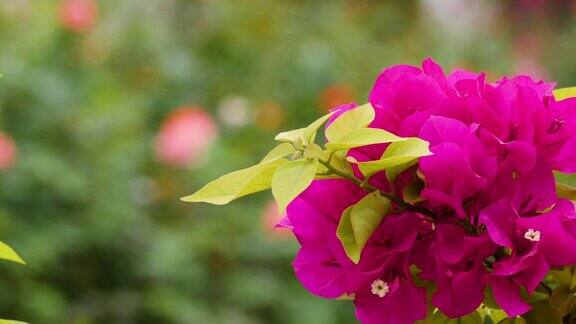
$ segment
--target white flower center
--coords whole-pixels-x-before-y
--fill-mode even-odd
[[[381,298],[385,297],[389,292],[389,287],[387,283],[382,280],[378,279],[372,283],[371,288],[371,292],[375,295]]]
[[[536,231],[532,229],[528,229],[528,231],[524,234],[524,238],[528,240],[533,242],[537,242],[540,241],[541,236],[541,232],[540,231]]]

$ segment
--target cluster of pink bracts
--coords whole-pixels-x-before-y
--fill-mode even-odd
[[[486,288],[491,287],[495,301],[511,317],[531,310],[521,295],[522,290],[532,294],[552,267],[576,264],[576,216],[574,204],[557,196],[553,171],[576,172],[576,99],[556,101],[552,95],[553,84],[533,80],[527,76],[504,78],[494,84],[486,82],[484,74],[457,70],[447,76],[436,63],[428,58],[420,68],[404,65],[390,67],[380,74],[368,98],[377,113],[370,127],[383,129],[403,137],[418,137],[428,141],[432,155],[421,158],[418,165],[408,170],[394,183],[389,183],[383,173],[372,176],[370,183],[382,191],[401,193],[406,179],[421,178],[425,182],[418,205],[431,211],[430,216],[408,211],[393,213],[385,217],[364,248],[358,265],[349,260],[335,233],[343,211],[369,193],[346,179],[317,180],[287,207],[287,216],[280,224],[292,229],[301,246],[293,265],[298,279],[314,294],[328,298],[353,297],[359,319],[364,323],[410,323],[427,315],[427,290],[415,284],[410,268],[413,264],[420,269],[420,278],[437,286],[431,298],[432,304],[452,319],[475,311],[483,301]],[[350,150],[348,154],[359,161],[379,160],[386,145],[373,145]],[[357,105],[351,104],[336,108],[332,120]]]

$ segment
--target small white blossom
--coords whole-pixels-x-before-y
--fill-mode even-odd
[[[533,242],[537,242],[540,241],[541,235],[540,231],[536,231],[532,229],[528,229],[528,231],[524,234],[524,238],[528,240]]]
[[[378,279],[372,283],[371,288],[371,292],[375,295],[381,298],[386,296],[389,292],[389,287],[387,283],[382,280]]]

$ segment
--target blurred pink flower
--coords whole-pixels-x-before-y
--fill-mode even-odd
[[[199,107],[188,106],[184,106],[170,113],[163,123],[156,138],[155,145],[155,151],[156,159],[164,164],[177,167],[198,166],[202,164],[205,160],[207,151],[211,148],[218,136],[218,127],[212,116]]]
[[[281,224],[285,216],[285,215],[279,213],[276,202],[274,200],[270,200],[264,207],[262,215],[262,224],[264,231],[265,235],[269,238],[275,240],[287,239],[292,237],[291,231],[287,228]]]
[[[77,33],[83,33],[89,31],[95,24],[98,14],[98,6],[94,0],[64,0],[60,2],[59,11],[59,15],[60,23],[66,28]]]
[[[11,137],[1,132],[0,133],[0,170],[8,169],[13,166],[16,160],[16,147]]]

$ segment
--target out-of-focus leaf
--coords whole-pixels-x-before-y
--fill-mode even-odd
[[[277,202],[279,210],[282,214],[288,204],[310,185],[316,174],[318,159],[300,159],[302,160],[291,161],[279,167],[276,171],[271,182],[272,192]]]
[[[369,102],[367,104],[354,108],[345,112],[333,121],[326,130],[326,136],[329,142],[336,142],[349,133],[354,130],[368,126],[375,118],[375,111]]]
[[[12,320],[10,320],[0,319],[0,324],[28,324],[28,323],[20,321]]]
[[[570,285],[562,285],[555,288],[550,298],[552,305],[558,310],[559,314],[563,317],[570,313],[573,309],[576,304],[576,297],[572,291]]]
[[[20,257],[16,251],[6,244],[0,241],[0,258],[22,264],[26,264],[24,260]]]
[[[219,205],[226,204],[240,197],[270,188],[272,179],[274,174],[279,167],[289,162],[284,159],[279,159],[273,161],[257,165],[227,174],[209,183],[193,194],[180,199],[186,202],[204,202]]]
[[[558,89],[553,91],[553,94],[556,100],[562,100],[567,98],[576,97],[576,87],[566,87],[568,88],[564,88]]]
[[[380,195],[379,192],[373,192],[365,197],[356,204],[345,210],[340,221],[337,231],[337,235],[341,242],[349,258],[355,263],[359,262],[362,250],[368,240],[372,235],[380,223],[383,218],[387,215],[390,210],[390,201],[386,198]]]
[[[365,128],[360,128],[352,131],[343,137],[337,142],[327,143],[326,146],[327,150],[335,151],[370,145],[374,144],[398,142],[408,140],[405,138],[399,137],[391,133],[381,129]]]
[[[556,188],[557,194],[559,197],[568,199],[576,201],[576,188],[566,184],[557,182],[556,184]]]
[[[560,314],[557,309],[553,306],[550,299],[545,299],[532,304],[531,305],[533,309],[527,313],[521,316],[524,319],[529,323],[540,324],[563,324],[562,318]]]
[[[571,288],[574,288],[573,283],[575,279],[574,278],[571,272],[570,267],[566,267],[561,270],[551,270],[548,275],[550,276],[552,280],[560,285],[564,285],[571,286]]]
[[[481,315],[477,310],[464,317],[456,319],[450,319],[443,313],[439,309],[435,309],[429,313],[426,319],[415,322],[418,324],[483,324],[483,319]]]
[[[289,143],[282,143],[277,146],[273,149],[264,157],[260,163],[265,163],[273,161],[278,159],[283,158],[294,153],[295,149],[293,145]]]

